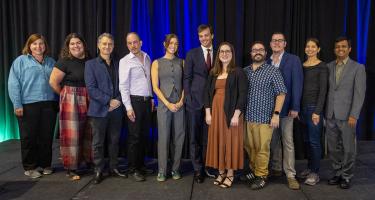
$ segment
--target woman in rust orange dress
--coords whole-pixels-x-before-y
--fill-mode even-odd
[[[218,169],[219,173],[218,177],[215,179],[214,184],[224,188],[231,187],[234,179],[234,170],[243,169],[243,111],[246,103],[247,87],[247,80],[242,68],[236,67],[235,62],[235,54],[233,46],[229,42],[224,42],[220,44],[213,69],[210,72],[206,86],[206,94],[204,99],[206,115],[205,120],[209,127],[208,134],[208,142],[206,158],[206,166]]]

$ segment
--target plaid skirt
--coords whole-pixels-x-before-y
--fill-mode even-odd
[[[73,170],[77,169],[82,162],[91,163],[92,161],[92,132],[89,125],[87,115],[89,99],[86,87],[78,87],[64,86],[60,93],[60,112],[59,117],[60,127],[60,152],[64,168],[67,169]]]

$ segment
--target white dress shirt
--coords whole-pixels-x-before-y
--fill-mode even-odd
[[[134,109],[131,104],[130,95],[144,96],[148,97],[152,97],[152,91],[150,73],[150,66],[151,62],[150,58],[146,53],[142,51],[143,59],[143,65],[138,58],[131,52],[121,59],[119,63],[119,89],[122,97],[122,101],[127,111]]]
[[[283,55],[285,51],[283,51],[279,56],[279,62],[278,63],[274,63],[273,58],[272,60],[273,56],[271,55],[272,64],[271,62],[271,64],[275,67],[279,68]]]
[[[213,48],[212,44],[209,48],[207,48],[201,45],[202,51],[203,49],[204,57],[205,61],[207,61],[207,56],[208,52],[207,49],[210,49],[211,61],[211,65],[213,68],[213,62],[214,64],[213,57]]]

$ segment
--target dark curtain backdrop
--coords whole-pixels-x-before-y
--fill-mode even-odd
[[[375,44],[375,3],[370,0],[221,0],[176,0],[45,0],[1,0],[0,9],[1,14],[0,69],[0,141],[13,138],[18,138],[17,122],[13,114],[13,108],[7,93],[7,83],[9,71],[12,61],[19,55],[28,36],[32,33],[41,33],[47,38],[51,51],[51,56],[56,59],[66,35],[72,32],[77,32],[83,35],[87,43],[92,56],[96,56],[96,39],[101,33],[106,32],[112,33],[115,38],[115,55],[121,57],[128,53],[125,43],[125,34],[131,31],[138,31],[143,41],[143,50],[150,54],[152,59],[156,59],[164,54],[162,43],[165,34],[173,32],[179,36],[180,42],[179,56],[184,58],[188,50],[199,45],[197,34],[197,26],[202,23],[210,23],[214,28],[214,42],[216,46],[223,41],[228,41],[235,45],[237,66],[244,66],[250,64],[249,51],[251,42],[258,40],[264,41],[268,46],[272,32],[280,31],[285,33],[287,40],[287,51],[296,54],[304,61],[304,43],[307,37],[315,36],[321,41],[321,59],[328,62],[334,59],[333,48],[335,38],[340,35],[346,35],[352,39],[352,50],[351,57],[366,65],[368,87],[362,114],[359,123],[358,139],[375,139],[375,123],[374,119],[375,107],[375,91],[371,86],[375,84],[375,46],[369,44]],[[150,134],[150,145],[155,148],[156,133],[154,129]]]

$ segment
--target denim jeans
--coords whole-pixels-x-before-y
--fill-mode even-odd
[[[306,127],[306,131],[304,131],[304,141],[307,148],[308,163],[308,167],[312,172],[317,173],[318,173],[320,167],[321,151],[321,134],[322,130],[323,118],[322,114],[320,112],[320,119],[318,124],[314,126],[312,119],[312,115],[315,109],[315,106],[306,106],[302,107],[302,121],[305,123]]]

